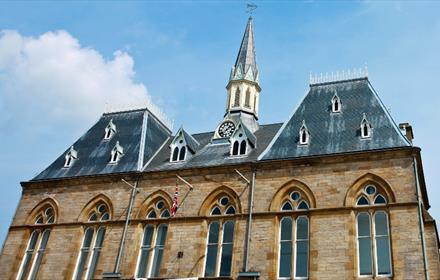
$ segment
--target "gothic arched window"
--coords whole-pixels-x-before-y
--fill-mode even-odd
[[[69,150],[66,154],[65,157],[65,161],[64,166],[65,168],[70,167],[73,163],[76,158],[77,160],[77,152],[72,145]]]
[[[233,145],[232,154],[233,155],[238,155],[239,153],[239,141],[234,141]]]
[[[177,147],[175,147],[173,151],[172,160],[172,161],[176,161],[178,160],[179,148]]]
[[[179,161],[183,161],[185,159],[186,151],[186,147],[184,146],[182,147],[181,147],[179,155]]]
[[[76,265],[73,279],[78,280],[85,278],[86,279],[94,279],[96,270],[98,263],[104,240],[106,229],[101,223],[110,220],[110,213],[108,205],[103,202],[98,202],[96,206],[89,211],[88,218],[88,223],[94,223],[94,225],[87,226],[84,232],[84,235]]]
[[[238,87],[235,93],[234,103],[234,107],[238,107],[240,106],[240,102],[241,96],[240,90]]]
[[[167,224],[163,224],[163,218],[170,218],[170,208],[167,202],[160,197],[159,197],[152,201],[152,204],[147,211],[147,223],[144,228],[143,237],[139,253],[136,273],[136,278],[143,278],[160,277],[160,269],[163,256],[168,227]]]
[[[249,89],[246,90],[245,99],[245,104],[244,106],[248,108],[250,108],[250,98],[251,94]]]
[[[361,127],[361,138],[370,138],[372,133],[372,127],[371,125],[366,118],[366,117],[365,113],[361,122],[360,129]]]
[[[341,107],[342,107],[340,99],[338,95],[336,94],[335,94],[331,101],[332,103],[332,111],[333,113],[337,113],[341,112]]]
[[[49,226],[55,222],[55,213],[53,208],[49,204],[41,209],[35,220],[35,225],[38,225],[39,227],[32,231],[27,245],[26,250],[24,255],[16,278],[17,280],[32,279],[36,279],[48,241],[50,233],[50,229]]]
[[[304,120],[303,121],[303,122],[299,132],[299,144],[301,145],[305,145],[309,144],[310,140],[310,135],[307,127]]]
[[[370,207],[387,205],[387,199],[385,193],[379,188],[372,184],[367,184],[361,191],[356,201],[356,206],[361,207],[368,207],[370,208],[359,212],[357,216],[357,237],[358,259],[358,272],[359,276],[386,277],[392,276],[391,257],[389,231],[389,221],[387,212],[383,210],[378,210]]]
[[[236,206],[232,200],[227,194],[219,197],[215,204],[211,208],[210,216],[223,216],[223,218],[214,221],[209,224],[205,258],[204,273],[205,277],[227,277],[231,276],[233,251],[234,231],[234,221],[228,219],[224,219],[225,216],[236,214]]]

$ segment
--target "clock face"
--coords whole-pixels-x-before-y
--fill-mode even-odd
[[[222,137],[227,138],[231,136],[235,129],[235,125],[233,122],[229,121],[224,121],[220,126],[218,130],[218,134]]]

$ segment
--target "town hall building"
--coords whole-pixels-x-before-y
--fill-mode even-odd
[[[22,183],[22,195],[0,255],[0,279],[259,279],[263,280],[294,279],[425,279],[440,280],[439,240],[435,221],[428,212],[430,207],[419,147],[413,146],[413,129],[407,122],[397,125],[375,91],[364,69],[349,74],[311,78],[308,92],[287,120],[281,123],[260,124],[260,95],[264,93],[259,83],[260,74],[256,59],[253,19],[249,17],[236,61],[226,84],[226,111],[212,131],[192,134],[182,126],[174,135],[168,123],[147,108],[104,113],[97,122],[41,173],[31,180]]]

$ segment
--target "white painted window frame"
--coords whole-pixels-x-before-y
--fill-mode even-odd
[[[277,272],[277,280],[304,279],[309,279],[309,267],[308,267],[307,272],[307,277],[296,277],[296,271],[297,249],[297,242],[300,241],[307,240],[308,244],[308,265],[310,267],[310,218],[304,215],[300,215],[295,217],[289,216],[284,216],[280,219],[279,223],[278,238],[278,249]],[[292,275],[289,277],[280,277],[279,273],[280,273],[281,249],[281,225],[282,219],[290,218],[292,221],[292,248],[292,262],[291,266],[292,268],[290,273]],[[297,239],[297,220],[301,217],[306,218],[308,223],[308,239]]]
[[[393,277],[393,267],[391,251],[390,227],[389,222],[389,214],[385,211],[380,210],[378,211],[359,211],[356,215],[356,243],[357,253],[356,257],[357,265],[357,277],[360,278],[382,277],[385,278]],[[391,274],[381,274],[379,275],[378,271],[377,256],[377,252],[375,220],[374,217],[379,212],[385,213],[387,221],[388,239],[389,248],[390,264],[390,268]],[[359,238],[359,226],[358,219],[359,215],[364,213],[367,214],[369,218],[370,228],[371,250],[372,264],[375,267],[372,267],[372,274],[366,275],[360,275],[360,260],[359,255],[360,257]]]
[[[208,228],[208,232],[206,241],[205,246],[205,259],[203,267],[202,276],[200,277],[219,277],[220,273],[222,254],[223,245],[224,225],[228,222],[232,222],[234,227],[233,234],[233,241],[230,243],[226,243],[228,244],[232,244],[232,259],[233,261],[234,252],[234,242],[235,238],[236,224],[234,220],[228,219],[226,220],[214,220],[209,223]],[[213,223],[215,222],[219,223],[219,233],[217,245],[217,248],[216,263],[214,276],[205,276],[207,261],[207,259],[208,245],[212,245],[215,243],[209,243],[209,229],[212,223]],[[231,275],[232,277],[233,262],[232,260],[231,263]]]

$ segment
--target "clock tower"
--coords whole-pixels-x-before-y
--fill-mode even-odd
[[[253,31],[253,18],[249,17],[235,64],[232,68],[227,86],[227,97],[226,108],[224,118],[217,128],[214,138],[229,138],[233,133],[239,122],[247,126],[251,132],[255,132],[259,127],[258,122],[259,100],[261,89],[259,83],[259,73],[256,62],[256,56]]]

